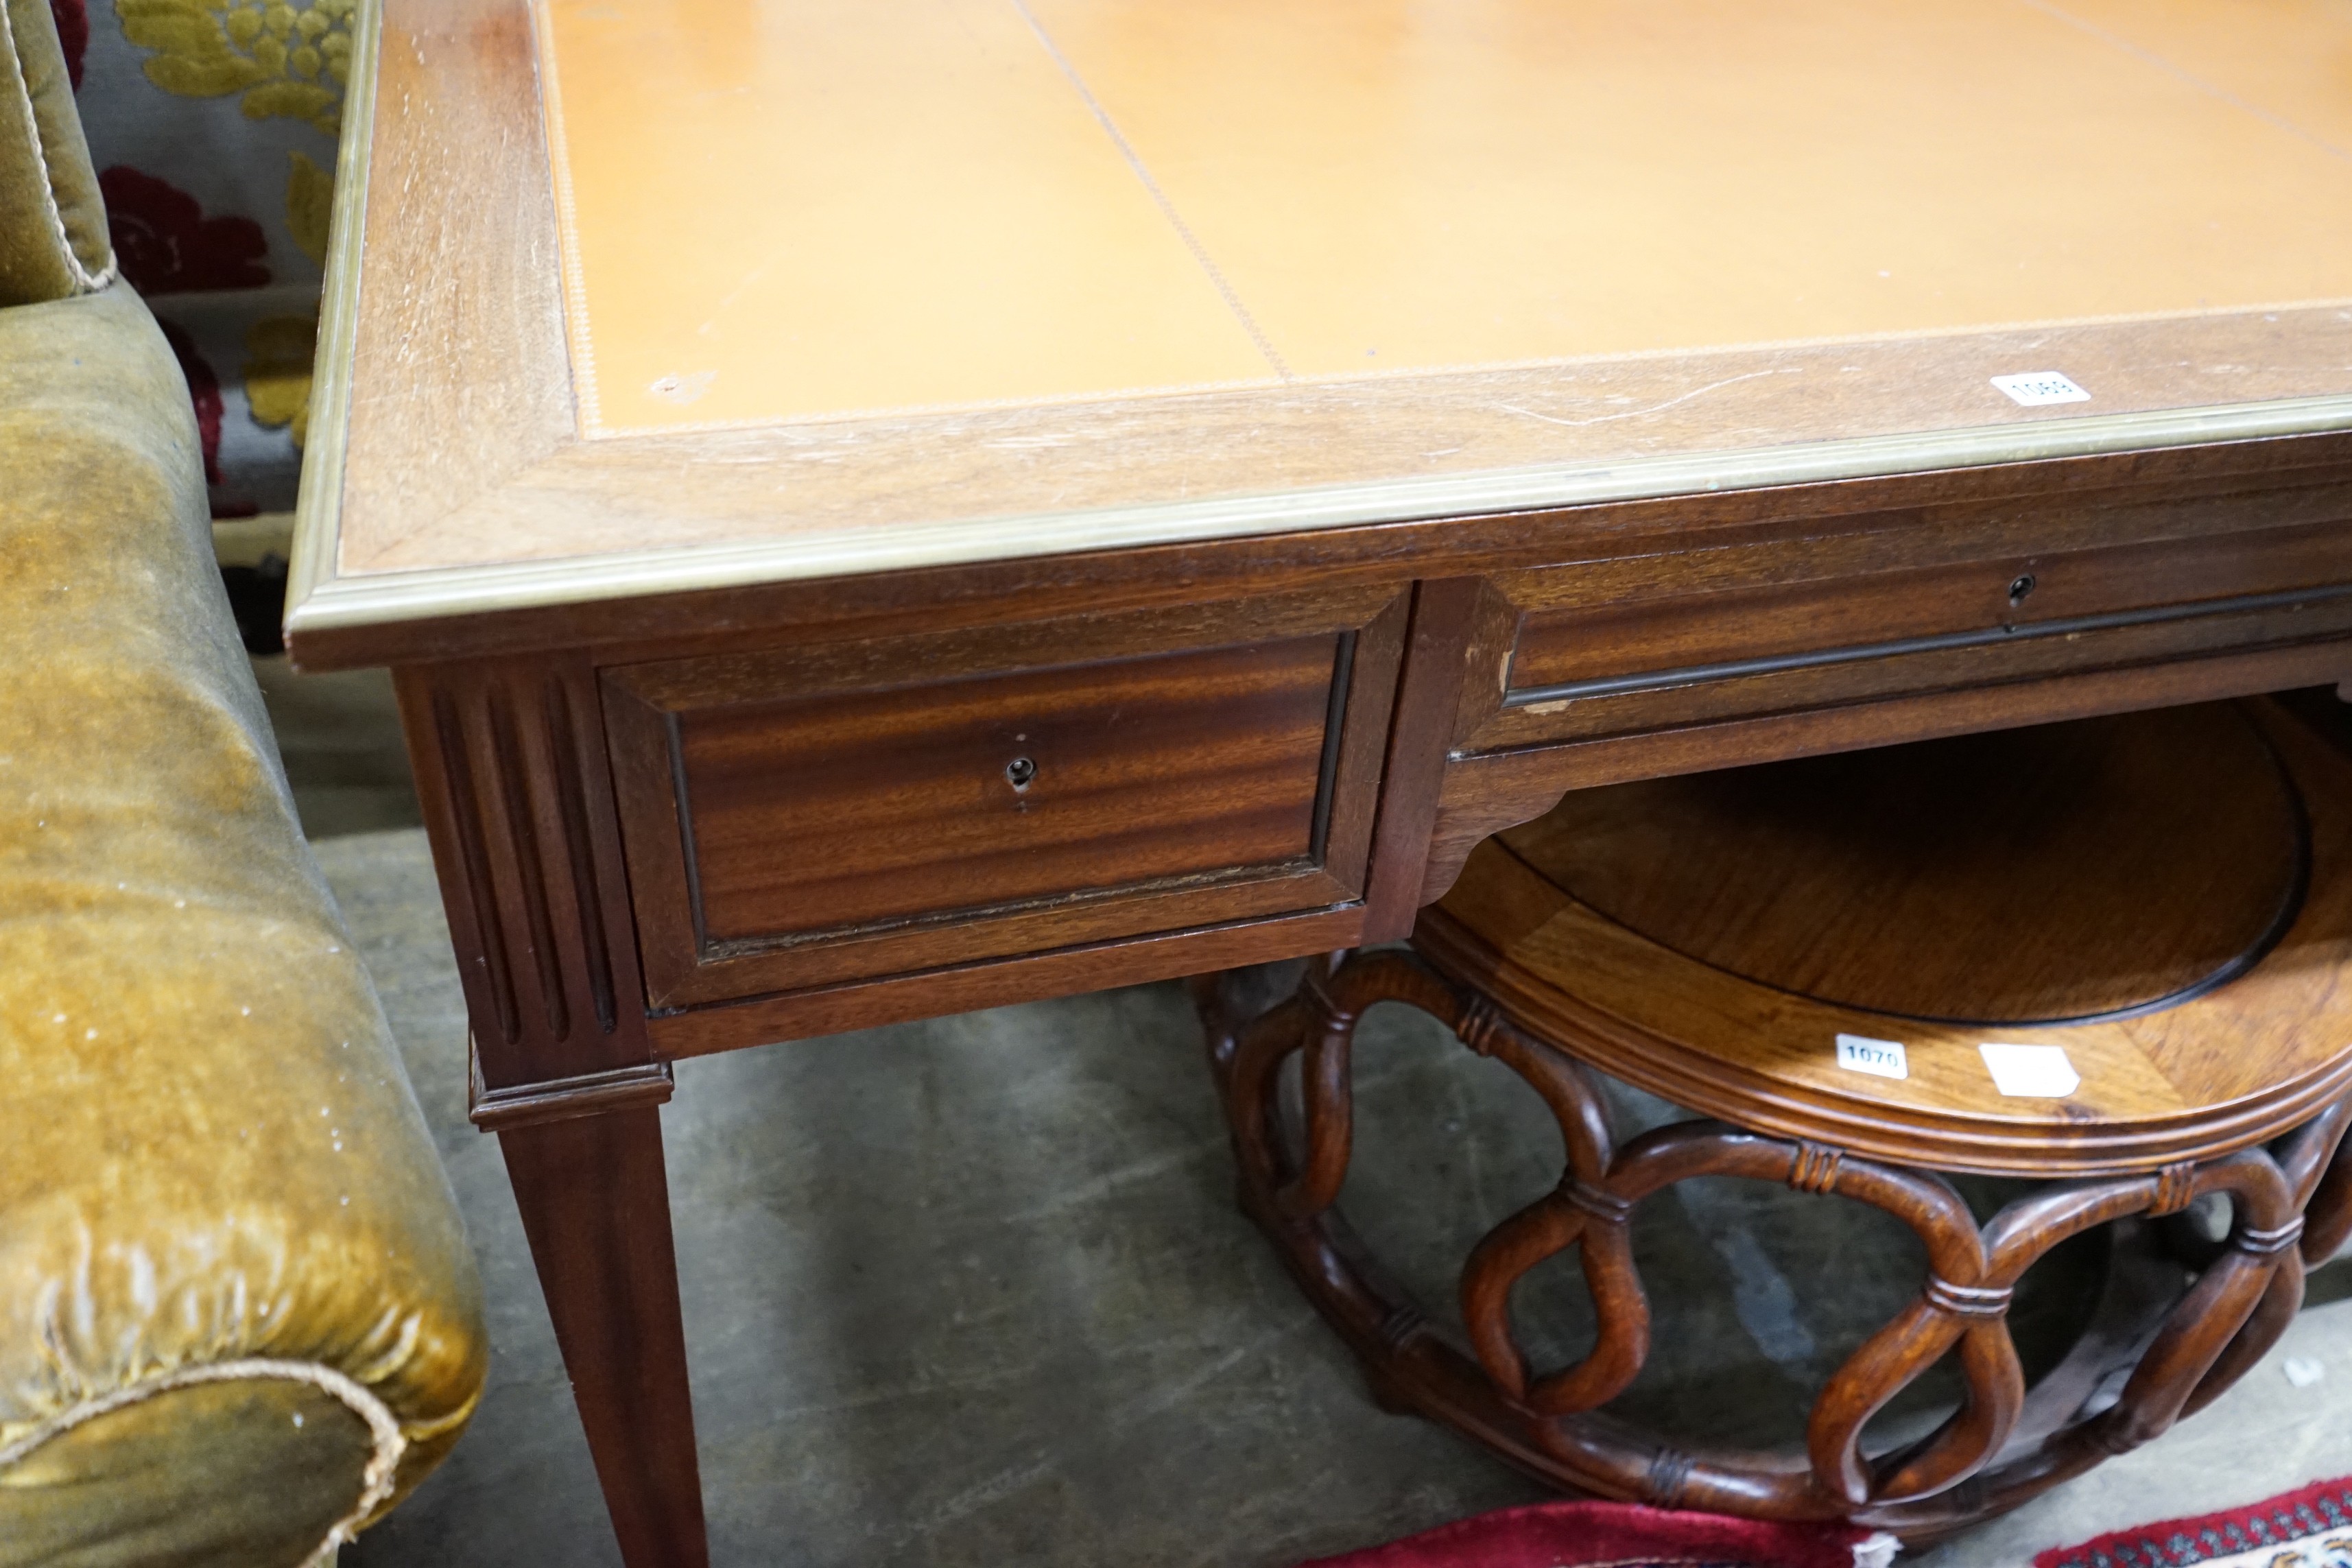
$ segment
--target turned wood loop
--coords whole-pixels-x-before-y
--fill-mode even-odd
[[[1844,1518],[1922,1541],[2000,1512],[2158,1436],[2231,1387],[2279,1339],[2303,1300],[2304,1270],[2352,1236],[2352,998],[2334,956],[2352,945],[2352,761],[2278,709],[2258,704],[2146,714],[1725,775],[1592,789],[1474,851],[1454,891],[1423,914],[1410,950],[1360,952],[1309,969],[1296,996],[1235,1029],[1213,986],[1200,991],[1248,1208],[1393,1407],[1420,1409],[1571,1490],[1777,1519]],[[1840,1362],[1815,1394],[1800,1450],[1751,1452],[1663,1442],[1613,1413],[1649,1357],[1654,1307],[1632,1244],[1635,1207],[1682,1182],[1729,1176],[1872,1206],[1907,1226],[1926,1253],[1919,1291]],[[1564,1159],[1551,1184],[1475,1238],[1460,1268],[1458,1334],[1390,1279],[1336,1206],[1354,1155],[1351,1048],[1360,1017],[1385,1000],[1422,1010],[1538,1095],[1561,1135]],[[2212,1194],[2231,1204],[2229,1238],[2197,1251],[2187,1287],[2111,1285],[2078,1343],[2032,1388],[2011,1325],[2019,1283],[2059,1246],[2102,1232],[2115,1250]],[[1591,1305],[1592,1342],[1578,1361],[1532,1366],[1512,1300],[1533,1269],[1571,1252]],[[1906,1442],[1866,1449],[1863,1436],[1895,1398],[1940,1364],[1958,1373],[1958,1403]],[[1698,1113],[1619,1141],[1601,1073]],[[2034,1176],[2042,1184],[1980,1221],[1948,1177],[1955,1173]],[[2042,1075],[2021,1086],[1995,1077],[2021,1045]],[[1299,1114],[1282,1113],[1280,1070],[1299,1056]],[[2179,1276],[2137,1239],[2142,1280]]]
[[[2281,1161],[2256,1148],[2166,1173],[2055,1184],[2015,1201],[1980,1226],[1943,1178],[1702,1120],[1657,1127],[1618,1148],[1587,1069],[1514,1027],[1491,1032],[1496,1057],[1536,1089],[1562,1126],[1570,1160],[1555,1187],[1482,1237],[1463,1268],[1462,1306],[1470,1353],[1377,1272],[1335,1209],[1297,1217],[1282,1204],[1313,1143],[1275,1136],[1274,1069],[1288,1053],[1349,1045],[1348,1027],[1326,1037],[1309,1007],[1286,1003],[1248,1026],[1220,1069],[1250,1204],[1312,1297],[1374,1368],[1384,1405],[1421,1409],[1494,1441],[1504,1453],[1577,1490],[1780,1518],[1843,1516],[1924,1539],[2007,1509],[2112,1455],[2137,1447],[2219,1394],[2276,1342],[2301,1300],[2303,1249],[2294,1246],[2297,1203],[2326,1204],[2328,1226],[2352,1229],[2352,1103],[2332,1106],[2286,1140]],[[1631,1207],[1669,1184],[1702,1174],[1802,1183],[1887,1210],[1919,1234],[1932,1265],[1919,1297],[1840,1365],[1816,1398],[1802,1468],[1768,1456],[1696,1456],[1585,1415],[1625,1391],[1648,1356],[1650,1307],[1627,1240]],[[2147,1328],[2104,1330],[2109,1340],[2146,1347],[2115,1405],[2085,1419],[2059,1407],[2036,1413],[2005,1319],[2017,1279],[2071,1236],[2210,1192],[2229,1194],[2242,1221],[2220,1261]],[[1581,1362],[1544,1374],[1531,1372],[1510,1320],[1510,1289],[1538,1262],[1577,1248],[1596,1310],[1596,1342]],[[1328,981],[1353,1017],[1382,1000],[1401,1001],[1454,1024],[1466,999],[1409,953],[1372,952],[1349,958]],[[1936,1431],[1894,1454],[1866,1455],[1861,1436],[1874,1415],[1907,1384],[1948,1355],[1958,1358],[1965,1401]]]
[[[1958,1285],[1939,1277],[1930,1276],[1925,1286],[1924,1296],[1928,1304],[1951,1316],[1971,1319],[1997,1319],[2006,1315],[2015,1292],[2009,1287],[1977,1287]]]

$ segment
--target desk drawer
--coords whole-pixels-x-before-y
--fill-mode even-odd
[[[650,998],[656,1007],[709,1002],[1344,903],[1360,897],[1377,777],[1401,640],[1403,601],[1382,591],[667,662],[605,671],[605,708]]]
[[[1496,583],[1516,617],[1500,694],[1469,720],[1461,752],[1492,751],[2095,668],[2253,647],[2352,630],[2352,526],[2340,519],[2128,541],[2133,517],[2117,516],[2114,531],[2127,541],[2088,548],[1933,560],[1948,540],[1922,528],[1916,550],[1929,563],[1828,575],[1877,542],[1867,535],[1825,542],[1811,568],[1799,551],[1758,559],[1749,581],[1726,571],[1706,592],[1586,599],[1578,567],[1503,574]],[[2322,510],[2345,511],[2347,498],[2329,495]]]

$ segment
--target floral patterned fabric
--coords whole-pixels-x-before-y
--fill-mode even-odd
[[[319,300],[356,0],[52,0],[122,273],[146,300],[180,358],[195,403],[215,516],[226,518],[292,508],[304,435]]]

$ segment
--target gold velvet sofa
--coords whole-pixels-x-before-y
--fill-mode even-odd
[[[459,1219],[370,983],[301,837],[214,563],[199,437],[179,362],[140,299],[120,279],[47,0],[0,0],[0,1565],[270,1567],[331,1561],[339,1544],[412,1488],[455,1443],[480,1394],[487,1353],[477,1279]]]

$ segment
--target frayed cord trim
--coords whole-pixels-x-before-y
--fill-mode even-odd
[[[253,1358],[187,1367],[117,1390],[51,1416],[21,1438],[0,1448],[0,1469],[17,1462],[40,1446],[90,1420],[169,1392],[206,1384],[272,1378],[310,1384],[343,1403],[365,1422],[373,1438],[373,1454],[362,1474],[362,1493],[354,1509],[331,1527],[319,1547],[305,1560],[304,1568],[331,1568],[341,1545],[355,1537],[360,1527],[391,1494],[407,1442],[398,1421],[381,1398],[345,1373],[316,1363]]]

